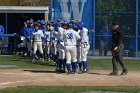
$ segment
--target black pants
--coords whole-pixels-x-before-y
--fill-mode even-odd
[[[113,68],[113,72],[116,72],[117,74],[118,70],[118,62],[120,64],[124,72],[125,71],[127,70],[125,64],[123,62],[123,56],[124,44],[122,42],[119,46],[120,50],[119,48],[119,53],[116,55],[112,55],[112,62]]]

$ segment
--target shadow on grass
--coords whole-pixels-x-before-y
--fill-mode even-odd
[[[26,71],[34,73],[57,73],[54,71],[42,70],[24,70],[22,71]]]
[[[44,66],[48,66],[53,67],[56,65],[50,62],[43,62],[39,60],[36,60],[34,63],[30,62],[30,64],[40,65]],[[27,61],[26,60],[26,62],[27,62]]]
[[[44,64],[41,60],[36,59],[35,62],[36,63],[32,63],[31,59],[26,57],[22,58],[23,57],[18,57],[13,59],[10,61],[15,62],[22,62],[28,64],[40,65],[45,66],[49,66],[54,67],[56,65],[52,62],[48,62],[47,60]],[[24,59],[25,59],[25,60],[24,61]]]

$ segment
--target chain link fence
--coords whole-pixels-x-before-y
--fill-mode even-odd
[[[125,46],[124,51],[124,56],[131,57],[135,57],[136,55],[136,44],[140,45],[140,43],[136,42],[136,7],[136,2],[134,1],[130,3],[129,0],[126,0],[129,2],[122,2],[125,0],[116,0],[116,2],[113,0],[96,0],[96,5],[95,7],[96,11],[95,16],[96,16],[95,26],[95,30],[96,32],[95,37],[96,39],[95,44],[96,54],[94,55],[106,56],[111,55],[111,40],[112,36],[111,35],[112,31],[111,30],[111,26],[112,22],[118,22],[120,25],[120,29],[123,35],[123,41]],[[138,42],[140,39],[140,32],[138,35]],[[138,55],[140,52],[140,47],[138,47]],[[107,29],[104,28],[106,27]]]

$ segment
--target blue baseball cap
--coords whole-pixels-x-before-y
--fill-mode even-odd
[[[42,20],[40,21],[41,25],[45,25],[47,22],[44,20]]]
[[[34,25],[34,28],[36,26],[40,26],[39,23],[36,22]]]

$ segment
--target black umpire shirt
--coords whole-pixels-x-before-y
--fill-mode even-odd
[[[121,45],[119,44],[123,42],[122,39],[122,35],[120,31],[118,30],[120,29],[115,29],[114,31],[113,29],[112,36],[112,49],[116,48],[114,47]]]

